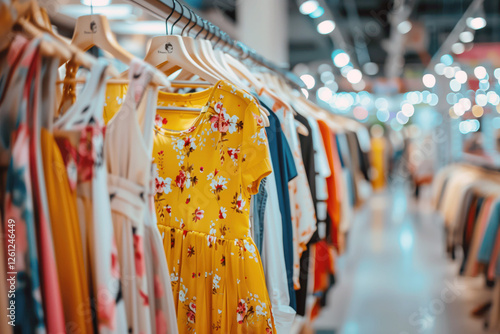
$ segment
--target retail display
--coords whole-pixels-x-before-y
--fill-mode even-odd
[[[441,213],[446,229],[447,249],[451,257],[460,260],[459,275],[470,276],[484,275],[486,285],[490,287],[495,283],[499,282],[500,272],[500,232],[499,228],[500,214],[500,176],[497,172],[466,164],[459,164],[446,166],[437,174],[433,184],[434,192],[434,203],[437,210]],[[490,327],[495,330],[500,329],[500,296],[497,283],[492,299],[491,310],[488,323]],[[459,249],[461,256],[456,255]]]

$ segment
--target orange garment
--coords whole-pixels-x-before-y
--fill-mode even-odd
[[[322,307],[322,296],[327,293],[331,285],[330,277],[335,274],[335,256],[333,247],[327,244],[326,241],[322,240],[315,244],[314,250],[315,254],[314,259],[315,259],[314,274],[314,295],[317,296],[311,311],[311,321],[315,319]]]
[[[383,188],[385,185],[385,138],[372,138],[371,145],[372,149],[371,154],[372,166],[376,172],[372,179],[372,185],[375,190]]]
[[[68,331],[82,333],[93,333],[92,318],[87,277],[85,271],[81,238],[76,202],[76,192],[71,190],[64,162],[53,135],[43,128],[41,134],[41,144],[46,191],[48,200],[54,250],[56,260],[58,277],[60,284],[65,323]]]
[[[497,263],[498,258],[500,255],[500,229],[498,229],[496,238],[492,255],[490,262],[488,265],[487,276],[488,279],[493,280],[495,279],[495,271]]]
[[[318,119],[318,123],[324,143],[331,174],[327,179],[328,192],[327,209],[332,223],[330,237],[331,235],[331,240],[335,248],[339,251],[339,227],[341,219],[341,192],[340,188],[342,175],[342,169],[336,143],[334,140],[334,134],[325,122]]]

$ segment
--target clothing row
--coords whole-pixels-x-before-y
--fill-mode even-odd
[[[149,148],[152,144],[153,115],[136,113],[137,106],[143,101],[148,75],[142,63],[132,64],[135,73],[143,73],[130,81],[130,92],[121,110],[121,116],[108,130],[105,138],[102,111],[104,100],[105,82],[103,75],[108,63],[100,60],[92,70],[85,86],[74,103],[53,123],[53,115],[59,59],[43,57],[40,51],[42,39],[29,40],[19,33],[13,40],[2,59],[0,101],[1,133],[2,179],[2,228],[7,232],[2,240],[2,278],[15,272],[15,287],[7,300],[6,290],[0,292],[2,304],[15,305],[15,327],[2,328],[2,333],[61,333],[76,331],[83,333],[177,333],[177,326],[168,268],[153,208],[153,195],[149,190],[152,183]],[[142,125],[137,121],[140,115],[145,119]]]
[[[500,273],[500,173],[489,171],[479,167],[462,164],[454,164],[443,168],[436,176],[433,185],[435,207],[442,215],[446,229],[447,249],[450,255],[454,259],[458,258],[456,249],[461,249],[460,268],[460,275],[469,276],[483,276],[487,287],[495,286],[492,306],[489,317],[490,328],[500,329]]]
[[[287,333],[317,315],[335,275],[334,255],[342,253],[354,208],[370,194],[370,138],[365,127],[354,120],[331,115],[297,94],[277,76],[241,69],[203,90],[195,81],[187,92],[159,90],[158,69],[134,57],[128,64],[128,80],[118,81],[108,78],[113,68],[103,57],[94,60],[88,71],[79,71],[76,60],[65,64],[66,76],[59,78],[60,57],[44,48],[53,40],[49,33],[35,36],[17,31],[1,58],[0,103],[2,187],[0,192],[2,227],[6,233],[0,244],[1,280],[16,272],[13,293],[2,285],[0,307],[15,304],[15,328],[2,323],[2,333],[61,333],[77,331],[91,333]],[[91,16],[92,22],[102,22],[103,17]]]
[[[159,92],[157,105],[164,107],[187,107],[204,109],[201,114],[157,110],[155,121],[155,145],[153,156],[156,171],[155,198],[158,225],[164,239],[165,250],[171,271],[179,323],[191,328],[201,328],[193,318],[193,324],[186,305],[194,300],[214,300],[209,294],[221,294],[218,288],[224,284],[228,295],[222,295],[225,304],[238,311],[236,321],[246,323],[251,310],[262,310],[256,314],[271,314],[276,332],[286,333],[318,313],[328,289],[333,282],[334,264],[333,253],[342,253],[354,206],[363,200],[369,186],[369,167],[370,139],[364,126],[346,119],[318,119],[313,108],[298,99],[288,99],[288,95],[272,96],[264,92],[250,94],[227,81],[220,81],[211,89],[184,94]],[[105,119],[112,123],[127,91],[126,85],[108,85],[104,110]],[[212,328],[218,328],[229,308],[211,317]],[[259,106],[268,109],[270,125],[265,127],[258,111]],[[227,280],[229,268],[240,268],[230,274],[234,280]],[[256,291],[260,297],[269,295],[269,299],[255,300]],[[212,286],[203,282],[213,274]],[[300,135],[299,124],[303,125],[307,132]],[[238,247],[226,245],[228,239]],[[237,291],[232,298],[229,291]]]

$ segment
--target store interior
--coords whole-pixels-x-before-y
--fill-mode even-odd
[[[500,0],[0,0],[0,60],[0,269],[0,309],[7,310],[0,324],[0,333],[118,333],[449,334],[500,334]]]

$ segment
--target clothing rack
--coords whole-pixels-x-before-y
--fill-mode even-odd
[[[176,0],[127,0],[130,2],[144,9],[154,16],[171,23],[175,26],[179,27],[186,28],[188,36],[192,31],[196,36],[201,35],[226,49],[227,48],[241,59],[249,59],[255,63],[281,75],[293,88],[298,89],[305,88],[304,84],[300,78],[291,72],[277,65],[261,56],[255,51],[241,42],[233,40],[228,34],[215,25],[200,17],[190,8]]]

